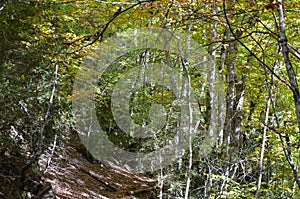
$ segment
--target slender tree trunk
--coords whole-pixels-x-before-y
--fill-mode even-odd
[[[256,199],[259,199],[260,197],[260,191],[262,178],[263,172],[263,164],[264,154],[266,142],[267,125],[269,118],[269,109],[270,111],[271,98],[272,96],[270,95],[267,102],[266,112],[265,117],[265,122],[264,120],[265,125],[263,131],[262,141],[260,154],[259,169],[259,175],[257,184]]]
[[[163,173],[163,169],[160,169],[160,174],[158,178],[159,193],[159,199],[163,199],[163,190],[164,180]]]
[[[296,110],[297,121],[298,125],[298,131],[300,131],[300,96],[299,89],[296,78],[296,75],[293,69],[293,68],[289,55],[288,41],[286,35],[284,19],[283,6],[283,2],[282,0],[278,0],[278,14],[279,18],[280,36],[280,41],[279,41],[281,45],[282,51],[287,72],[289,79],[290,84],[293,94],[294,101]],[[291,152],[290,146],[288,146],[288,148],[287,155],[290,157],[287,157],[289,163],[293,171],[294,177],[297,183],[300,190],[300,181],[298,171],[298,167],[294,165],[293,158]]]
[[[278,0],[278,9],[279,15],[280,35],[280,43],[282,48],[282,52],[284,57],[284,60],[286,68],[293,94],[296,110],[297,119],[299,131],[300,131],[300,96],[299,89],[296,78],[296,75],[293,68],[292,64],[290,60],[289,55],[288,41],[286,35],[284,19],[283,10],[283,2],[282,0]]]
[[[187,93],[189,118],[189,154],[188,173],[186,185],[185,195],[185,199],[188,199],[190,186],[191,178],[191,174],[193,159],[192,139],[193,129],[193,112],[191,102],[191,79],[190,75],[188,71],[188,63],[185,63],[184,66],[183,66],[187,74],[187,80],[188,78],[187,87]],[[189,24],[188,23],[187,27],[189,35],[190,37],[190,29],[191,25]],[[188,48],[190,46],[190,42],[188,37],[187,44]],[[189,57],[189,55],[186,56]]]

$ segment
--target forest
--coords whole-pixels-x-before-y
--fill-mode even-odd
[[[123,199],[147,199],[253,198],[300,198],[300,89],[300,0],[45,0],[0,0],[0,194],[1,199],[72,199],[76,198]]]

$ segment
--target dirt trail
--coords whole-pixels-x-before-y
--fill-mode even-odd
[[[115,199],[131,199],[135,198],[148,199],[156,198],[155,188],[156,180],[144,175],[131,173],[121,169],[111,167],[111,169],[99,163],[87,161],[87,159],[80,153],[72,147],[67,147],[64,151],[55,153],[52,157],[51,162],[47,168],[43,178],[44,181],[51,183],[52,188],[57,197],[64,199],[74,199],[78,198],[82,199],[87,198],[91,199],[94,198],[104,199],[108,198]],[[47,153],[45,157],[50,156]]]

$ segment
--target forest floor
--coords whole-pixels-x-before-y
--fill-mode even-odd
[[[156,193],[155,188],[157,180],[143,174],[132,173],[117,167],[108,167],[96,161],[88,161],[87,158],[72,146],[68,146],[63,150],[58,150],[51,155],[50,151],[44,154],[44,157],[40,163],[42,168],[44,169],[43,181],[51,184],[53,191],[58,198],[65,199],[71,199],[78,198],[82,199],[87,198],[108,199],[106,198],[117,199],[127,199],[140,198],[147,199],[156,198]],[[46,169],[46,162],[49,161],[49,157],[51,157],[51,160]]]

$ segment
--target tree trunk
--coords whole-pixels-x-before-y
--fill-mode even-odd
[[[266,142],[267,125],[268,123],[269,117],[269,113],[271,102],[271,100],[272,96],[270,95],[267,102],[266,112],[265,117],[265,122],[264,120],[265,125],[263,131],[262,141],[260,154],[259,167],[259,175],[257,184],[256,199],[259,199],[260,197],[260,192],[261,184],[263,173],[263,164],[264,154]]]
[[[283,2],[282,0],[278,0],[278,11],[279,21],[280,35],[280,39],[279,41],[281,46],[285,64],[287,72],[289,79],[290,87],[293,93],[294,102],[295,104],[296,112],[298,127],[298,131],[300,131],[300,96],[299,89],[296,78],[296,75],[293,69],[293,68],[289,55],[288,41],[286,35],[284,19],[283,10]],[[287,157],[287,158],[290,165],[293,171],[294,176],[295,180],[297,182],[299,189],[300,187],[300,180],[298,174],[298,169],[294,164],[291,152],[286,154],[290,157]],[[291,151],[290,147],[288,150]]]

